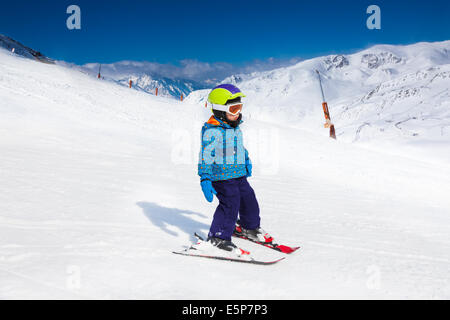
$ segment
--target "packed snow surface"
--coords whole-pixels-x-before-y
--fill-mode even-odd
[[[263,227],[282,244],[302,246],[300,250],[273,266],[258,266],[174,255],[172,251],[181,249],[194,241],[194,231],[206,236],[217,201],[209,203],[204,199],[196,173],[201,124],[208,119],[210,111],[201,103],[180,102],[150,95],[106,81],[98,80],[64,66],[43,64],[0,50],[0,298],[113,299],[125,298],[176,299],[287,299],[312,298],[450,298],[450,166],[444,150],[449,147],[445,129],[443,138],[421,141],[427,153],[413,152],[398,138],[396,150],[377,144],[378,131],[363,143],[353,140],[357,118],[350,119],[347,127],[337,125],[345,117],[335,117],[339,140],[329,139],[322,125],[321,102],[310,83],[311,96],[302,96],[300,101],[310,101],[307,108],[298,107],[298,112],[311,115],[304,118],[294,116],[288,123],[282,109],[263,108],[257,113],[257,91],[248,90],[249,108],[244,110],[244,141],[254,164],[253,177],[249,178],[260,204]],[[281,254],[236,238],[235,243],[259,258],[279,258]],[[448,108],[448,81],[440,84],[441,93],[427,103],[427,110]],[[384,86],[360,104],[341,104],[365,113],[364,104],[381,102]],[[408,131],[426,130],[410,120]],[[365,114],[366,120],[375,126],[379,118]],[[345,66],[345,61],[332,58],[330,63]],[[395,64],[396,58],[386,56],[384,61]],[[445,66],[439,66],[439,73],[448,72]],[[269,99],[263,89],[261,100]],[[334,101],[339,95],[328,91]],[[367,57],[368,63],[376,64],[375,59]],[[359,138],[367,137],[362,129]]]

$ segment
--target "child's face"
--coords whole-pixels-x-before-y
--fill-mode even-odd
[[[227,112],[226,115],[227,119],[230,121],[236,121],[238,119],[239,115],[240,114],[234,115],[233,115]]]

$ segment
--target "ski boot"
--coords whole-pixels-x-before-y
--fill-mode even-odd
[[[241,238],[245,238],[255,242],[269,244],[271,244],[274,240],[272,236],[261,228],[254,229],[252,230],[243,228],[240,224],[239,219],[236,224],[234,233],[233,235]]]

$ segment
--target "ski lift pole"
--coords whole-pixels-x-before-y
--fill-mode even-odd
[[[318,76],[318,78],[320,86],[322,98],[322,105],[326,122],[324,125],[325,128],[330,128],[330,137],[334,139],[336,139],[334,124],[331,121],[331,119],[327,103],[325,99],[320,74],[318,70],[315,70]]]

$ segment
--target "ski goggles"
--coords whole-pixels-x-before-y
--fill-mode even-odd
[[[231,104],[220,105],[216,105],[216,104],[213,106],[215,110],[224,111],[231,114],[235,116],[239,114],[240,113],[242,109],[243,103],[229,103]]]

